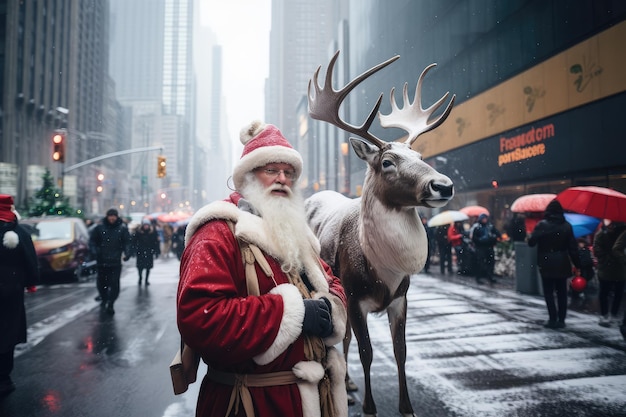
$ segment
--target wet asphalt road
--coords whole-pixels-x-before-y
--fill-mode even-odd
[[[564,330],[546,330],[541,325],[546,315],[543,299],[519,294],[509,289],[493,288],[443,280],[430,276],[418,275],[413,277],[409,295],[409,317],[407,323],[407,372],[412,403],[418,416],[626,416],[626,344],[616,328],[600,328],[594,315],[571,311]],[[89,417],[119,416],[180,417],[193,416],[199,383],[194,384],[187,393],[177,397],[172,394],[168,366],[179,343],[175,322],[175,296],[178,279],[178,262],[175,258],[157,260],[148,287],[138,286],[133,260],[126,264],[122,276],[122,290],[112,317],[100,310],[93,278],[78,283],[40,287],[36,293],[26,294],[30,343],[18,346],[13,377],[18,389],[0,402],[0,417],[84,416]],[[374,343],[373,382],[379,416],[397,416],[397,378],[386,315],[370,317],[370,333]],[[358,401],[363,394],[363,379],[355,340],[350,347],[349,371],[360,389],[355,395]],[[349,408],[351,417],[363,415],[359,403]]]

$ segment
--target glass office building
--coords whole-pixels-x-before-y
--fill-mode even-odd
[[[600,185],[626,192],[626,148],[620,114],[626,103],[626,77],[622,76],[626,60],[623,44],[626,39],[626,3],[618,0],[597,2],[592,0],[500,1],[439,0],[403,1],[362,0],[350,2],[348,51],[342,50],[351,78],[396,54],[401,58],[366,81],[350,97],[350,121],[358,125],[364,120],[382,91],[385,95],[380,112],[389,114],[389,91],[395,86],[397,101],[405,80],[412,92],[421,71],[434,61],[438,65],[426,75],[422,96],[424,107],[428,107],[448,91],[456,95],[456,102],[448,119],[438,128],[421,136],[413,146],[422,153],[425,160],[453,179],[458,195],[446,208],[454,209],[473,204],[486,205],[502,223],[510,214],[509,205],[520,195],[532,193],[557,193],[573,185]],[[364,176],[365,164],[350,151],[349,195],[358,195]],[[395,129],[372,128],[375,134],[387,140],[399,139],[405,132]]]

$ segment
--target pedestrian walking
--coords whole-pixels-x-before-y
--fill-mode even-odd
[[[154,258],[158,258],[160,251],[160,245],[158,235],[148,219],[143,219],[141,225],[133,234],[131,240],[131,256],[136,256],[136,267],[138,271],[138,285],[142,284],[143,272],[145,269],[145,286],[150,285],[149,280],[150,272],[154,265]]]
[[[443,225],[435,228],[434,234],[439,254],[439,258],[440,272],[443,275],[446,271],[451,274],[452,272],[452,247],[449,240],[447,235],[448,225]]]
[[[455,254],[457,266],[457,273],[461,274],[459,273],[464,269],[462,265],[463,255],[463,239],[465,232],[463,226],[463,222],[459,221],[453,223],[448,226],[447,233],[447,237],[453,250]]]
[[[532,247],[537,246],[537,262],[541,276],[544,295],[549,317],[544,326],[550,328],[564,328],[567,312],[567,281],[573,274],[572,262],[576,268],[580,269],[580,262],[578,248],[571,225],[565,220],[563,208],[557,200],[552,200],[545,210],[543,219],[537,223],[528,240],[528,245]]]
[[[494,247],[499,239],[501,239],[501,232],[491,223],[488,214],[480,214],[476,222],[472,227],[470,233],[471,239],[474,244],[476,256],[476,281],[479,285],[483,283],[482,278],[487,279],[489,283],[496,283],[493,274],[495,263],[495,256]]]
[[[162,227],[162,240],[163,246],[162,253],[164,258],[169,258],[172,247],[172,238],[174,233],[172,225],[168,223],[164,223]]]
[[[103,220],[93,231],[90,237],[90,249],[97,262],[97,286],[101,302],[101,307],[109,314],[114,314],[114,302],[119,297],[120,283],[120,279],[122,267],[122,254],[126,262],[130,257],[130,236],[127,227],[119,216],[117,210],[113,208],[107,211],[106,216]]]
[[[597,259],[597,273],[599,285],[599,289],[598,298],[600,306],[600,316],[599,324],[604,327],[610,327],[612,321],[618,321],[618,317],[626,281],[626,268],[624,251],[626,248],[626,224],[621,222],[612,222],[607,226],[595,233],[593,246],[594,254]]]
[[[184,250],[185,244],[184,240],[186,228],[186,224],[182,224],[177,227],[172,237],[172,250],[176,255],[178,260],[180,260],[182,256]]]
[[[302,159],[275,126],[255,122],[242,130],[243,155],[234,168],[233,180],[236,191],[225,200],[212,203],[197,211],[187,226],[186,247],[181,260],[177,307],[177,323],[183,339],[209,366],[200,388],[196,416],[200,417],[233,415],[262,417],[285,416],[348,416],[344,357],[333,346],[343,340],[347,319],[345,294],[339,280],[319,256],[320,244],[306,223],[303,200],[298,182],[302,169]],[[259,279],[247,281],[241,245],[258,254],[246,258]]]
[[[14,207],[13,197],[9,195],[0,195],[0,358],[0,398],[15,390],[15,385],[11,378],[14,365],[14,351],[16,345],[27,341],[27,334],[26,313],[24,303],[24,290],[37,284],[39,280],[39,272],[37,258],[33,243],[30,234],[18,224],[18,214]]]
[[[589,289],[592,285],[593,278],[595,277],[594,258],[590,247],[587,240],[583,236],[577,239],[579,257],[580,261],[580,274],[585,280],[587,284],[584,289]],[[572,289],[572,296],[577,298],[585,294],[582,292],[576,291]]]

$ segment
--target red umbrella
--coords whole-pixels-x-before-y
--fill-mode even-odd
[[[158,220],[165,223],[175,223],[177,222],[188,218],[191,217],[191,214],[179,211],[179,212],[170,213],[166,213],[158,216],[157,219]]]
[[[544,212],[549,202],[553,200],[556,196],[556,194],[527,194],[529,195],[524,195],[516,199],[512,204],[510,208],[512,212],[520,213],[537,212]]]
[[[489,215],[489,211],[485,207],[476,205],[471,205],[460,209],[461,212],[471,217],[476,217],[480,215],[480,214],[484,214]]]
[[[626,195],[617,191],[608,188],[595,186],[579,186],[577,187],[571,187],[558,194],[556,198],[561,204],[565,210],[594,217],[601,219],[608,219],[614,221],[626,222]]]

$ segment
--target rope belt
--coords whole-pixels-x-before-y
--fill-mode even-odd
[[[255,417],[252,400],[248,387],[261,387],[287,385],[294,384],[301,381],[292,371],[281,371],[272,373],[258,374],[239,374],[219,371],[214,369],[208,369],[207,378],[214,382],[233,387],[226,415],[228,417],[233,409],[236,415],[239,411],[239,403],[241,402],[247,417]]]

